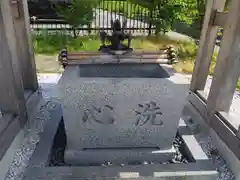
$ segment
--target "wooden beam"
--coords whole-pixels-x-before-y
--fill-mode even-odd
[[[106,55],[107,56],[112,56],[106,53],[98,52],[86,51],[82,51],[84,52],[72,52],[68,53],[68,57],[75,56],[73,57],[81,56],[79,57],[84,56],[88,56],[86,57],[93,56],[102,56]],[[142,51],[134,51],[127,54],[128,55],[159,55],[166,54],[168,53],[168,49],[160,49],[162,50]]]
[[[10,114],[5,113],[4,116],[3,115],[0,119],[0,135],[1,133],[1,132],[5,131],[8,127],[10,123],[14,120],[13,116],[14,115],[10,113]]]
[[[110,55],[105,53],[97,52],[72,52],[67,54],[67,59],[70,65],[71,63],[75,64],[79,62],[81,64],[87,64],[92,62],[92,63],[96,62],[101,64],[103,63],[117,61],[114,59],[124,59],[124,62],[126,62],[128,58],[129,60],[127,61],[135,63],[135,62],[158,63],[156,62],[162,63],[162,59],[164,62],[164,63],[168,63],[169,55],[169,49],[163,49],[165,50],[147,51],[135,51],[127,54],[119,55]],[[93,59],[94,57],[95,59],[95,60]]]
[[[207,3],[206,9],[205,18],[202,31],[201,36],[199,48],[198,55],[195,62],[194,72],[193,73],[190,89],[194,91],[198,90],[202,90],[204,89],[210,66],[216,42],[217,33],[218,31],[218,27],[216,26],[212,26],[213,17],[214,17],[216,11],[221,12],[225,9],[224,8],[226,0],[208,0]]]
[[[9,121],[9,123],[7,127],[8,128],[2,131],[0,131],[0,145],[1,143],[0,152],[0,162],[1,160],[5,154],[15,137],[21,129],[20,122],[19,124],[19,119],[17,118],[12,119],[12,117],[11,116],[11,121]]]
[[[192,92],[190,92],[187,98],[187,99],[190,103],[199,113],[204,119],[208,119],[209,118],[206,113],[206,104],[202,98],[196,93]]]
[[[135,59],[131,59],[123,57],[125,58],[121,59],[123,58],[117,59],[108,59],[110,58],[106,59],[90,59],[74,60],[68,61],[68,65],[76,65],[93,64],[109,64],[114,63],[118,64],[129,63],[152,64],[168,64],[169,62],[169,60],[167,59],[159,59],[155,58],[141,59],[139,57]]]
[[[21,126],[26,123],[27,117],[27,113],[25,103],[24,94],[24,90],[22,81],[21,76],[17,54],[16,40],[14,31],[10,5],[9,1],[0,1],[0,48],[0,84],[1,82],[0,89],[0,107],[3,114],[9,113],[19,117]]]
[[[131,60],[136,59],[134,60],[144,61],[144,59],[168,59],[169,57],[169,55],[168,54],[154,55],[137,55],[128,54],[124,55],[112,56],[107,55],[103,56],[72,56],[68,56],[68,61],[74,61],[72,60],[79,61],[83,61],[81,60],[90,61],[113,61],[118,58],[123,59],[127,59]]]
[[[222,40],[221,47],[217,60],[216,68],[215,69],[215,73],[213,77],[212,84],[208,98],[208,107],[210,112],[222,111],[227,112],[229,111],[232,101],[233,96],[236,89],[237,84],[240,74],[240,45],[239,47],[240,41],[240,18],[239,14],[240,10],[240,0],[232,0],[231,5],[229,9],[228,18],[226,23],[224,27],[224,32]]]
[[[33,46],[32,44],[30,31],[29,16],[27,0],[18,0],[16,6],[16,3],[15,3],[11,5],[12,11],[12,17],[14,20],[14,26],[17,39],[18,58],[19,58],[20,65],[24,88],[26,89],[30,89],[35,91],[38,87],[36,71],[35,59],[34,57]],[[16,15],[16,11],[19,12],[19,16]]]
[[[226,143],[226,144],[240,161],[240,140],[232,130],[225,124],[224,120],[219,117],[220,116],[214,115],[210,121],[211,121],[211,126],[218,135],[222,140],[222,141]]]
[[[215,17],[213,22],[213,26],[219,26],[224,27],[224,26],[226,22],[228,17],[228,13],[221,12],[217,12],[216,10],[215,15]]]
[[[237,133],[237,136],[240,140],[240,125],[239,125]]]
[[[217,112],[217,114],[220,118],[221,116],[221,119],[226,119],[229,121],[225,121],[225,124],[236,134],[237,134],[239,122],[237,121],[239,121],[239,117],[233,112],[225,113],[227,112]]]

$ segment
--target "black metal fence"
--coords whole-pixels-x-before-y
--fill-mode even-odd
[[[127,23],[126,30],[131,32],[134,35],[147,35],[151,34],[154,30],[154,26],[150,23],[152,18],[152,13],[147,9],[135,4],[132,4],[124,0],[103,0],[97,8],[93,10],[95,15],[93,20],[91,24],[81,27],[79,27],[80,35],[90,34],[94,34],[99,32],[100,30],[109,31],[111,30],[111,20],[119,19],[121,22],[125,18],[127,19]],[[64,31],[70,33],[72,30],[70,25],[63,20],[58,18],[55,10],[52,5],[49,1],[43,1],[39,4],[34,0],[35,4],[30,0],[29,4],[30,14],[31,17],[35,16],[35,18],[31,18],[31,26],[32,30],[37,31]],[[64,1],[63,4],[65,5],[69,2]]]

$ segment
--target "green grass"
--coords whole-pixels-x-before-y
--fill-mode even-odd
[[[240,91],[240,79],[237,84],[237,90]]]
[[[76,39],[70,36],[66,36],[61,33],[50,34],[46,32],[41,32],[40,34],[36,35],[32,35],[33,43],[35,51],[38,54],[48,54],[46,55],[56,54],[60,52],[60,51],[63,47],[67,47],[70,51],[85,51],[83,50],[90,51],[94,51],[98,49],[99,47],[99,39],[93,36],[94,37],[85,36],[87,37],[80,37]]]
[[[42,32],[41,34],[35,35],[32,36],[35,52],[38,54],[48,54],[46,55],[56,54],[60,52],[60,51],[63,47],[67,47],[70,51],[97,51],[100,45],[100,40],[98,36],[82,36],[75,39],[73,37],[64,35],[60,33],[50,34],[46,32]],[[165,36],[153,36],[149,37],[137,37],[133,38],[132,42],[132,46],[134,49],[147,50],[155,50],[167,47],[171,44],[178,48],[182,46],[189,46],[189,47],[193,45],[193,43],[185,43],[180,41],[172,40]],[[191,50],[186,50],[189,51],[187,55],[189,55],[192,53],[196,53]],[[181,58],[185,58],[184,53],[186,52],[182,52]],[[185,51],[182,47],[180,52]],[[124,42],[127,43],[127,41]]]

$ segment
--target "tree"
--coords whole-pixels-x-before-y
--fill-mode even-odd
[[[99,4],[99,0],[71,0],[71,4],[70,2],[67,6],[61,6],[57,4],[54,4],[54,6],[57,12],[58,16],[67,22],[71,27],[75,38],[77,37],[79,32],[78,31],[79,27],[86,25],[90,25],[94,18],[94,8]]]
[[[204,21],[204,16],[206,8],[206,0],[197,0],[197,4],[198,16],[196,17],[196,21],[200,22],[199,23],[200,30],[201,28],[202,30],[202,26]]]
[[[179,20],[188,24],[191,24],[197,15],[198,11],[197,10],[197,4],[196,0],[128,0],[134,3],[144,7],[148,9],[152,12],[153,15],[152,22],[156,27],[156,33],[161,32],[166,32],[170,30],[172,28],[174,21]]]

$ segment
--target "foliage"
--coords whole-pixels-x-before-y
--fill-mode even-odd
[[[228,12],[229,8],[231,4],[232,0],[226,0],[225,11],[226,12]]]
[[[70,24],[73,30],[75,39],[78,35],[78,33],[77,29],[82,26],[86,25],[90,25],[94,18],[94,8],[99,4],[99,0],[72,0],[70,5],[66,6],[61,6],[57,4],[54,4],[54,8],[55,8],[59,17],[63,19],[69,24]]]
[[[142,16],[142,15],[151,21],[151,22],[157,29],[156,33],[162,32],[166,32],[170,30],[176,29],[176,23],[180,23],[193,29],[194,27],[194,32],[189,34],[195,37],[199,37],[200,32],[203,21],[205,10],[205,0],[139,0],[113,1],[107,0],[100,3],[100,8],[101,8],[110,12],[123,13],[126,17],[134,19]]]
[[[58,51],[64,47],[67,41],[66,37],[60,32],[56,32],[53,34],[51,34],[46,31],[42,31],[42,32],[32,34],[33,45],[36,53],[51,54],[58,53]]]
[[[198,13],[200,16],[205,14],[206,2],[206,0],[196,0],[197,4],[197,7]]]
[[[125,16],[129,18],[133,18],[138,14],[142,12],[145,14],[147,14],[148,13],[148,9],[136,4],[132,3],[131,2],[127,0],[128,1],[121,1],[105,0],[107,1],[102,1],[100,4],[100,8],[110,12],[118,13],[122,13]]]
[[[178,49],[178,54],[179,58],[185,58],[183,59],[187,58],[193,60],[195,59],[197,55],[198,47],[195,43],[187,43],[185,42],[181,44],[180,45]]]
[[[217,52],[214,52],[212,58],[211,64],[209,68],[209,75],[213,75],[215,70],[216,64],[216,62],[218,54]]]
[[[172,28],[174,21],[179,20],[188,24],[191,24],[198,14],[196,0],[129,0],[133,3],[135,3],[148,9],[153,12],[152,13],[153,17],[152,22],[156,27],[157,31],[156,30],[157,33],[161,32],[165,32],[164,33],[168,31]]]
[[[240,80],[238,80],[237,86],[237,90],[240,91]]]

